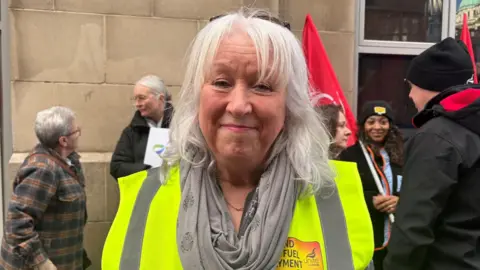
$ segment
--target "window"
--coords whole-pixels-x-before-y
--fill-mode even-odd
[[[473,50],[476,61],[477,71],[477,78],[478,76],[480,67],[480,63],[478,62],[480,58],[480,0],[456,0],[455,19],[455,37],[458,39],[461,33],[463,25],[463,16],[464,12],[468,16],[467,21],[471,37]]]
[[[443,4],[442,0],[404,0],[400,1],[392,0],[365,0],[365,39],[374,40],[402,41],[425,42],[436,42],[441,40],[442,32],[442,14]]]
[[[408,97],[408,87],[404,81],[405,75],[409,65],[414,56],[394,55],[370,54],[360,54],[359,59],[358,90],[358,105],[357,113],[360,114],[363,103],[373,100],[382,100],[387,101],[395,112],[395,123],[401,128],[412,128],[411,121],[411,117],[417,112],[413,104]]]
[[[357,19],[356,44],[356,65],[357,82],[355,91],[357,99],[353,106],[358,115],[364,103],[373,100],[383,100],[388,102],[395,112],[396,124],[407,132],[412,128],[411,119],[417,111],[409,97],[409,90],[404,81],[408,67],[413,58],[435,43],[449,36],[455,36],[456,25],[455,8],[460,6],[460,0],[358,0],[357,5],[359,12]],[[478,25],[478,53],[480,53],[480,17]],[[479,2],[478,9],[473,9],[480,12],[480,0],[463,0],[467,2]]]

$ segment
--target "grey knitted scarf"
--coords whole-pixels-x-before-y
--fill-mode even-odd
[[[245,231],[244,235],[239,238],[236,234],[222,193],[211,170],[194,166],[182,160],[180,170],[182,194],[182,199],[178,217],[177,240],[180,257],[184,269],[189,270],[200,269],[217,270],[231,269],[256,270],[275,269],[287,238],[297,196],[297,183],[294,179],[295,174],[286,153],[282,152],[273,159],[261,178],[258,189],[258,207],[255,215]],[[194,162],[199,161],[198,155],[193,157]]]

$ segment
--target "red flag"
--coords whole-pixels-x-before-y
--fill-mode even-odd
[[[460,40],[464,42],[467,47],[473,65],[474,75],[473,74],[474,83],[477,84],[478,82],[476,67],[475,57],[474,56],[472,43],[470,34],[468,26],[467,14],[465,13],[464,12],[463,21],[463,25]]]
[[[328,57],[317,30],[309,13],[307,14],[303,31],[303,48],[309,72],[309,78],[311,86],[311,91],[320,98],[315,106],[332,103],[340,105],[343,107],[345,114],[348,128],[353,132],[348,141],[348,147],[354,144],[356,140],[356,120],[346,99]]]

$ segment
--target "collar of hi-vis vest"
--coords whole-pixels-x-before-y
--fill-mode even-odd
[[[178,214],[186,206],[181,204],[180,175],[178,165],[169,170],[168,181],[158,181],[163,178],[160,168],[156,168],[119,179],[121,197],[120,206],[107,238],[102,259],[102,269],[135,269],[155,267],[154,261],[160,256],[162,263],[158,262],[158,267],[166,267],[170,269],[182,269],[177,247],[175,236]],[[296,236],[303,240],[320,242],[325,267],[319,269],[361,269],[354,266],[345,216],[342,208],[342,204],[337,188],[326,196],[319,196],[297,201],[290,234],[285,246],[286,250],[295,238],[289,238]],[[361,237],[357,237],[360,243],[365,243],[363,257],[356,258],[356,265],[366,268],[373,252],[370,244],[373,244],[373,233],[364,221]],[[353,170],[347,162],[334,161],[337,173],[337,178],[347,178],[351,189],[352,178],[350,174]],[[349,197],[347,200],[352,200],[358,210],[356,214],[366,212],[352,218],[348,218],[356,223],[361,223],[363,216],[369,215],[365,205],[359,204]],[[282,263],[295,263],[292,258],[285,258],[284,250],[277,269],[290,269],[280,267]],[[317,226],[322,239],[314,239],[308,232],[314,231]],[[166,253],[157,251],[159,241],[161,241]],[[314,224],[311,213],[316,217],[318,224]],[[316,252],[312,249],[307,255],[313,256]],[[307,258],[302,258],[299,262],[308,262]],[[303,236],[295,235],[295,231],[300,232]],[[361,199],[362,193],[355,199]],[[298,257],[298,251],[292,253]]]

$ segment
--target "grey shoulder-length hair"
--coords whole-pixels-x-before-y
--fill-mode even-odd
[[[195,165],[208,166],[210,152],[204,139],[198,123],[199,95],[218,48],[223,36],[234,31],[243,31],[248,34],[257,50],[257,55],[259,71],[259,81],[268,78],[274,78],[287,89],[285,126],[274,143],[270,159],[282,150],[286,150],[292,165],[296,172],[299,180],[311,185],[309,190],[316,192],[326,185],[332,184],[334,174],[329,164],[328,153],[330,140],[323,122],[322,116],[315,111],[309,89],[308,72],[302,48],[298,40],[287,28],[264,19],[258,18],[259,14],[265,16],[264,11],[252,11],[243,9],[238,12],[223,16],[207,24],[197,35],[190,47],[186,72],[175,114],[170,127],[170,143],[163,155],[164,160],[171,164],[182,159],[192,163],[190,159],[192,150],[203,155],[203,160]]]

